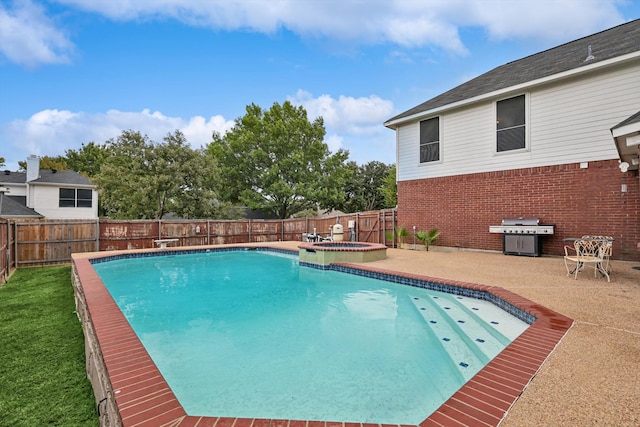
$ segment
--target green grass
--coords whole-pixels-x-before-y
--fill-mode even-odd
[[[99,420],[90,383],[86,376],[82,327],[75,313],[75,309],[70,266],[20,269],[13,274],[8,282],[0,288],[0,426],[18,427],[23,426],[99,426]]]

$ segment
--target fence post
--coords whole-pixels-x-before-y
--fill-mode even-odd
[[[382,215],[382,224],[381,241],[383,244],[386,243],[386,236],[385,238],[386,230],[386,211],[383,209],[380,211]]]
[[[14,221],[14,242],[15,246],[14,251],[14,258],[15,268],[19,267],[18,266],[19,261],[18,242],[18,231],[17,226],[18,228],[18,223]]]
[[[6,233],[5,250],[3,256],[5,260],[3,282],[7,282],[8,278],[10,266],[10,222],[7,218],[6,223],[7,227],[6,228]]]
[[[392,211],[392,222],[393,226],[392,235],[392,248],[395,248],[396,244],[396,222],[395,213],[396,213],[395,209],[393,210]]]
[[[98,218],[96,218],[96,227],[95,231],[96,239],[96,247],[95,249],[97,253],[100,249],[100,219]]]

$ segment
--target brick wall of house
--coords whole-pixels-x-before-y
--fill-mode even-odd
[[[418,230],[426,230],[436,227],[442,232],[434,245],[502,251],[502,235],[488,233],[489,225],[500,225],[502,218],[525,217],[538,217],[542,223],[555,224],[555,235],[542,237],[542,254],[563,255],[563,238],[587,235],[609,235],[615,237],[613,258],[640,261],[640,181],[637,171],[621,173],[616,160],[589,162],[587,168],[580,168],[580,163],[445,177],[420,180],[402,181],[398,183],[398,226],[404,226],[411,234],[414,226]],[[624,183],[627,191],[621,192]]]

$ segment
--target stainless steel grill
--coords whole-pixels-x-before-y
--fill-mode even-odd
[[[549,224],[540,224],[538,218],[504,218],[500,226],[490,226],[489,233],[498,233],[503,234],[503,253],[514,255],[540,256],[541,248],[540,236],[545,235],[554,235],[554,226]]]

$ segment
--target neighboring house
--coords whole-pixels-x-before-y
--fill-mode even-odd
[[[384,125],[396,132],[399,225],[420,230],[438,227],[442,233],[435,244],[451,247],[502,250],[502,236],[488,233],[490,225],[500,225],[502,218],[533,217],[555,226],[555,235],[542,238],[543,253],[557,255],[563,254],[564,239],[584,235],[607,235],[615,237],[613,257],[640,260],[640,182],[638,175],[640,136],[640,19],[610,29],[500,66],[388,120]]]
[[[95,186],[85,177],[76,172],[66,170],[62,171],[40,169],[38,156],[30,156],[27,160],[27,172],[14,172],[8,171],[0,172],[0,187],[3,191],[0,217],[5,218],[36,218],[59,219],[93,219],[98,218],[98,195]]]

